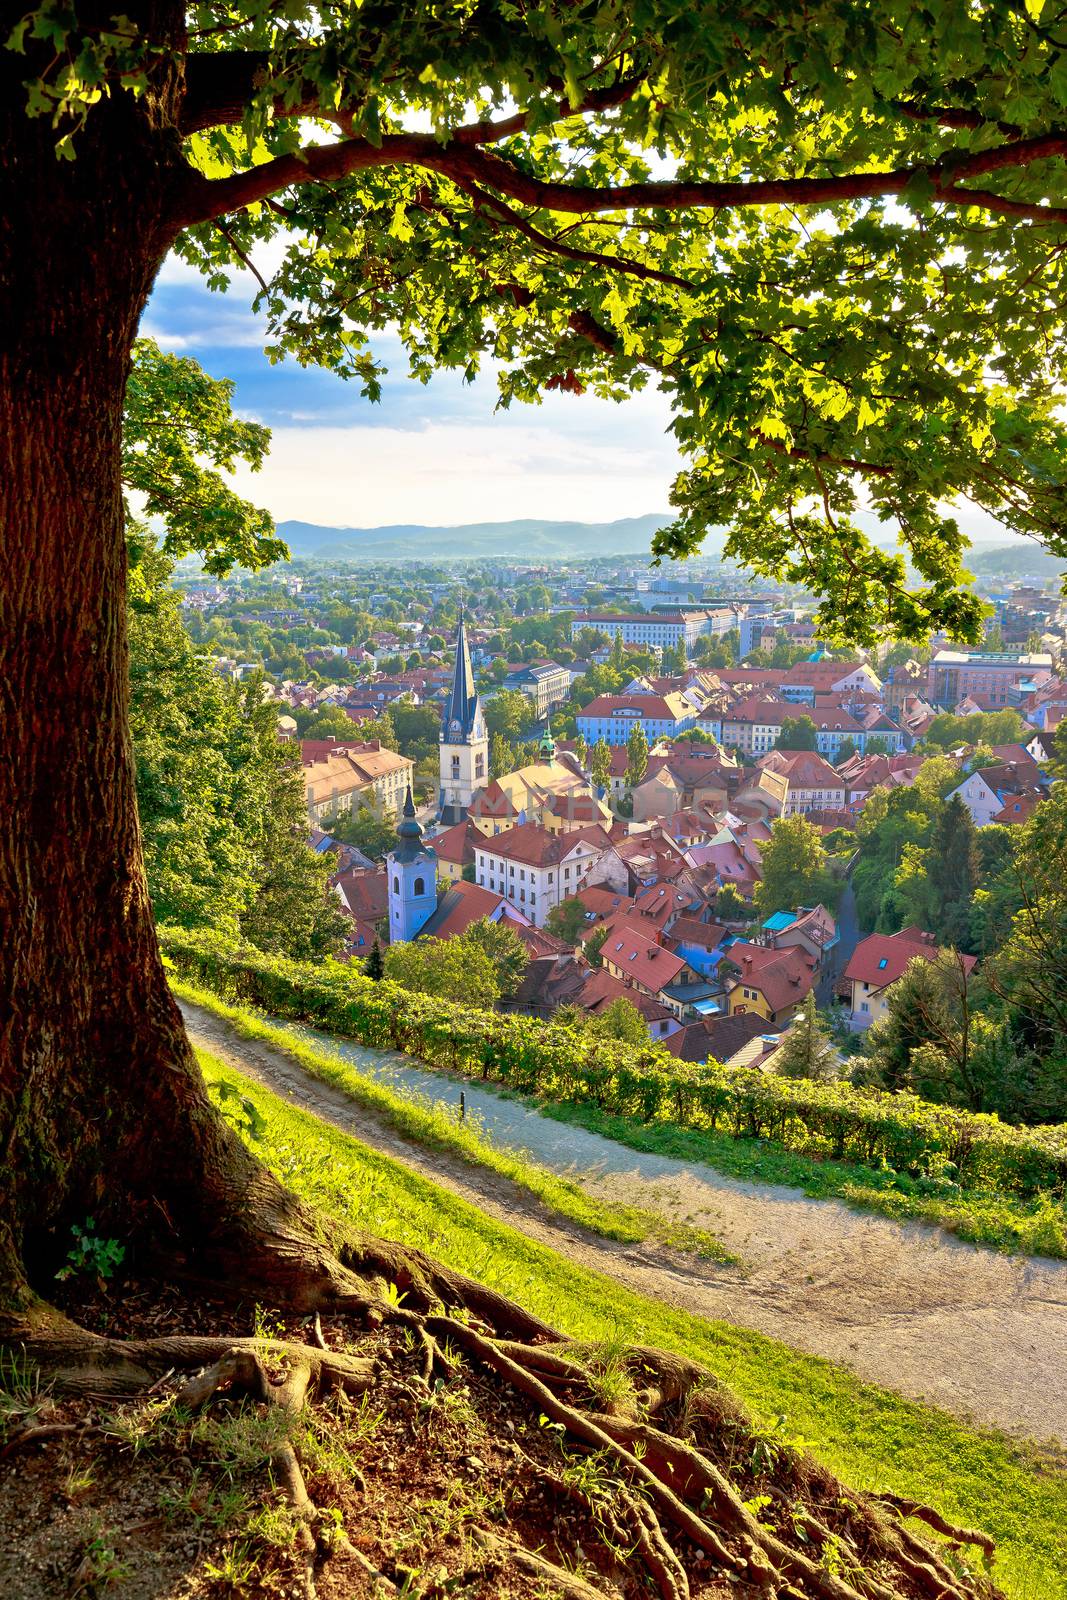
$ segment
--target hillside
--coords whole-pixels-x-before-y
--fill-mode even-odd
[[[561,559],[630,554],[648,556],[652,535],[671,518],[665,511],[604,523],[590,523],[531,519],[446,526],[403,524],[369,528],[324,526],[293,520],[278,523],[278,534],[286,540],[294,558],[364,561],[395,559],[427,560],[523,556]]]

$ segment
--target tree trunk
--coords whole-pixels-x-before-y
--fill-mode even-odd
[[[0,1148],[0,1302],[15,1316],[33,1303],[32,1286],[48,1283],[70,1244],[70,1225],[92,1218],[98,1234],[169,1248],[189,1264],[197,1248],[233,1249],[233,1217],[266,1208],[281,1228],[293,1207],[210,1106],[161,966],[142,866],[127,710],[124,525],[120,451],[124,391],[138,320],[170,238],[162,219],[178,151],[169,101],[181,88],[174,72],[139,101],[121,92],[102,104],[76,139],[76,160],[57,160],[49,119],[25,116],[26,59],[0,51],[0,528],[0,715],[5,751],[0,767]]]

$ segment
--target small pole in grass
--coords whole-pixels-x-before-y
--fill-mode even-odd
[[[465,1120],[465,1093],[461,1089],[459,1107],[459,1113],[460,1121]]]

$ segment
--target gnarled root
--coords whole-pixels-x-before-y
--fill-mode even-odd
[[[979,1530],[961,1527],[950,1522],[933,1508],[905,1497],[887,1492],[879,1492],[873,1497],[903,1518],[912,1518],[922,1521],[956,1545],[968,1544],[981,1548],[991,1561],[995,1554],[995,1542],[986,1534]]]
[[[597,1369],[598,1352],[570,1341],[491,1291],[402,1248],[379,1242],[358,1257],[350,1247],[330,1266],[319,1249],[308,1286],[287,1299],[314,1321],[307,1340],[182,1335],[121,1341],[87,1333],[45,1308],[24,1323],[19,1352],[48,1370],[58,1389],[90,1397],[142,1394],[175,1375],[190,1375],[173,1396],[180,1407],[195,1412],[222,1394],[297,1415],[313,1394],[364,1395],[382,1380],[380,1362],[327,1347],[320,1311],[370,1337],[387,1367],[396,1354],[407,1371],[391,1390],[427,1410],[438,1382],[450,1383],[467,1363],[489,1374],[491,1386],[510,1388],[519,1406],[554,1424],[569,1452],[593,1452],[608,1468],[608,1493],[571,1466],[557,1472],[543,1460],[555,1436],[530,1430],[528,1451],[506,1444],[523,1462],[520,1497],[529,1481],[547,1488],[552,1502],[576,1501],[582,1525],[593,1529],[592,1557],[632,1590],[636,1566],[661,1600],[689,1600],[702,1575],[720,1574],[741,1593],[817,1600],[995,1600],[993,1585],[963,1578],[904,1521],[916,1517],[953,1544],[970,1543],[993,1555],[989,1536],[953,1525],[931,1508],[895,1495],[844,1494],[838,1482],[797,1456],[766,1475],[776,1512],[767,1520],[745,1504],[763,1491],[758,1473],[736,1470],[730,1439],[749,1437],[747,1422],[704,1370],[681,1358],[638,1347],[622,1354],[625,1383],[609,1389]],[[296,1520],[307,1594],[313,1596],[317,1563],[328,1556],[345,1556],[377,1594],[396,1595],[399,1585],[342,1535],[326,1538],[291,1437],[270,1446],[272,1472]],[[607,1591],[592,1563],[580,1577],[517,1538],[516,1527],[475,1529],[484,1569],[509,1568],[554,1586],[570,1600],[593,1600]],[[352,1481],[367,1486],[355,1466]]]

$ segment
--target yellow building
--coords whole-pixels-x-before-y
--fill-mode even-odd
[[[507,831],[520,822],[539,822],[556,832],[602,820],[600,805],[596,816],[568,822],[568,799],[575,803],[570,809],[576,812],[579,801],[595,801],[593,790],[570,753],[558,755],[549,735],[541,743],[541,758],[536,762],[494,779],[476,794],[469,809],[469,817],[484,836],[491,837]]]

